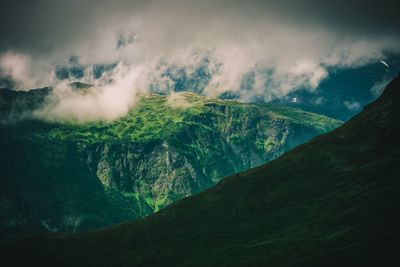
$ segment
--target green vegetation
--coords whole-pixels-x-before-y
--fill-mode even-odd
[[[398,248],[400,217],[398,210],[400,199],[399,165],[400,161],[400,76],[389,85],[381,97],[353,119],[334,131],[314,139],[267,164],[226,178],[208,190],[177,202],[150,216],[110,228],[79,234],[59,234],[34,237],[10,244],[1,249],[4,261],[8,260],[19,266],[26,260],[33,265],[84,266],[294,266],[399,266]]]
[[[7,211],[3,214],[4,231],[8,233],[43,232],[43,224],[62,231],[79,231],[115,223],[149,215],[182,198],[198,193],[220,181],[224,177],[260,165],[273,159],[292,148],[316,136],[338,127],[340,122],[326,117],[294,109],[267,105],[246,104],[235,101],[211,99],[191,93],[180,93],[172,96],[142,95],[126,116],[113,121],[80,122],[74,121],[51,122],[35,121],[25,121],[16,124],[0,126],[0,149],[7,157],[1,159],[4,177],[1,181],[2,194],[7,201],[2,208]],[[13,225],[14,220],[25,221],[20,225]],[[94,215],[105,220],[92,220]],[[83,221],[84,228],[79,227]]]
[[[80,123],[75,121],[65,121],[61,123],[53,123],[51,127],[43,130],[39,129],[34,133],[34,138],[43,138],[56,141],[80,141],[89,143],[102,142],[136,142],[163,141],[171,138],[181,131],[191,126],[200,126],[205,131],[214,131],[242,125],[246,117],[253,116],[260,116],[260,119],[271,120],[286,120],[292,123],[304,125],[317,129],[322,134],[340,125],[338,121],[324,116],[303,111],[292,108],[270,105],[257,105],[241,103],[236,101],[218,100],[204,97],[191,93],[180,93],[178,97],[190,103],[190,107],[174,107],[174,103],[168,104],[168,97],[153,94],[142,96],[136,105],[129,112],[126,116],[111,122],[104,121]],[[211,125],[202,122],[200,118],[214,116],[217,124]],[[222,109],[230,109],[238,115],[231,120],[223,120],[231,115],[224,113]],[[242,136],[238,132],[232,139],[240,142]]]

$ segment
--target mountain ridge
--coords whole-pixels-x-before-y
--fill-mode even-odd
[[[255,105],[207,98],[191,93],[178,93],[172,96],[143,95],[125,117],[112,121],[83,122],[70,120],[50,121],[25,120],[0,126],[0,149],[5,152],[0,157],[3,172],[0,207],[3,211],[0,217],[2,235],[10,237],[49,231],[64,231],[77,232],[108,225],[148,215],[179,199],[201,191],[219,181],[223,177],[259,165],[276,157],[291,148],[315,136],[338,126],[340,122],[326,117],[294,109],[268,105]]]
[[[399,263],[397,242],[400,235],[399,225],[400,217],[397,212],[400,186],[398,171],[400,160],[398,135],[400,131],[400,76],[387,86],[385,94],[348,122],[330,133],[317,137],[263,166],[226,178],[208,190],[175,203],[164,209],[143,219],[109,228],[76,235],[51,235],[31,238],[7,247],[6,255],[22,255],[35,263],[69,266],[235,266],[395,266]]]

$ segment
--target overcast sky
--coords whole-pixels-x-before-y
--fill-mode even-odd
[[[33,55],[54,53],[59,54],[64,51],[80,53],[89,50],[93,53],[115,47],[115,36],[118,31],[126,29],[134,30],[141,34],[144,42],[151,44],[151,49],[160,50],[167,46],[183,46],[193,42],[201,42],[203,37],[205,45],[214,46],[224,38],[232,42],[244,42],[240,39],[258,38],[273,34],[277,31],[290,35],[294,31],[294,37],[301,38],[295,32],[322,31],[341,38],[376,40],[376,38],[389,38],[398,39],[400,32],[399,6],[398,1],[348,0],[325,1],[317,0],[278,0],[248,0],[244,1],[234,0],[204,0],[200,1],[188,0],[117,0],[111,1],[97,0],[2,0],[0,15],[0,47],[1,51],[13,50]],[[99,39],[106,44],[98,43]]]
[[[143,90],[151,83],[172,83],[160,78],[160,61],[190,69],[201,61],[198,51],[210,54],[212,59],[208,67],[213,77],[205,91],[213,97],[225,90],[238,90],[241,78],[252,69],[256,74],[252,94],[265,93],[266,97],[284,95],[298,88],[315,89],[322,80],[329,76],[329,69],[362,66],[374,60],[381,60],[389,53],[397,53],[400,49],[400,25],[398,1],[346,0],[327,1],[315,0],[248,0],[244,1],[234,0],[115,0],[111,1],[77,0],[2,0],[0,11],[0,75],[13,79],[18,89],[25,89],[52,83],[54,66],[58,64],[66,64],[70,55],[78,55],[82,64],[111,63],[123,61],[131,71],[141,72],[133,82],[135,89]],[[265,69],[271,70],[266,78]]]

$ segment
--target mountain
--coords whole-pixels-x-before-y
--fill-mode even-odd
[[[48,87],[45,88],[36,89],[28,91],[17,91],[4,88],[0,88],[0,123],[4,124],[10,121],[25,119],[26,115],[37,108],[39,108],[49,94],[52,89]]]
[[[361,113],[339,128],[296,148],[267,164],[226,178],[204,192],[177,202],[154,214],[135,221],[101,230],[78,234],[56,234],[34,237],[3,246],[3,260],[9,260],[17,265],[26,260],[31,264],[61,266],[399,266],[398,245],[400,234],[400,216],[398,210],[400,202],[400,181],[399,177],[400,155],[400,76],[389,84],[380,98],[366,107]]]
[[[324,115],[341,120],[346,121],[361,111],[364,106],[377,98],[387,84],[396,77],[400,70],[400,57],[397,55],[388,56],[389,67],[385,66],[381,61],[371,62],[367,65],[354,68],[342,69],[330,69],[328,78],[324,79],[314,91],[303,89],[292,92],[285,96],[273,100],[271,103],[298,108],[308,111]]]
[[[400,70],[400,54],[386,54],[384,59],[367,60],[358,66],[351,66],[339,68],[333,67],[327,68],[328,76],[321,80],[317,88],[299,87],[285,95],[275,94],[270,94],[270,90],[260,90],[260,86],[269,89],[274,83],[274,78],[269,76],[276,70],[267,68],[261,69],[257,67],[249,70],[241,77],[239,87],[234,92],[228,88],[217,97],[224,99],[239,99],[247,102],[260,103],[268,102],[273,104],[294,107],[340,120],[346,121],[362,110],[363,106],[377,98],[387,83],[395,77]],[[152,93],[167,94],[174,92],[188,91],[207,96],[209,90],[207,89],[214,78],[219,75],[222,67],[211,51],[198,50],[192,52],[189,66],[164,62],[160,62],[157,68],[162,72],[154,76],[149,88]],[[56,67],[55,72],[57,79],[61,81],[87,81],[94,82],[111,73],[119,63],[104,65],[83,65],[79,63],[79,57],[73,55],[62,65]],[[265,79],[265,83],[261,85],[257,75],[261,75],[261,80]],[[165,80],[170,81],[166,87]],[[2,82],[0,77],[0,87]]]
[[[276,94],[271,94],[271,90],[260,90],[260,86],[267,88],[273,88],[274,80],[271,76],[275,70],[266,68],[262,69],[258,67],[250,70],[241,77],[239,88],[234,91],[228,90],[217,96],[222,99],[241,99],[248,102],[259,103],[269,102],[274,104],[299,108],[311,112],[325,115],[332,118],[346,121],[361,111],[363,106],[374,100],[382,91],[387,83],[394,78],[400,70],[400,56],[396,54],[387,54],[385,60],[367,60],[362,65],[343,68],[330,67],[326,69],[329,75],[320,82],[317,88],[300,87],[284,95]],[[172,81],[173,86],[166,88],[156,82],[150,87],[154,92],[165,93],[172,91],[189,91],[201,94],[207,94],[207,88],[209,84],[218,73],[220,65],[216,63],[212,53],[202,53],[198,51],[193,55],[197,62],[191,68],[173,65],[162,66],[165,71],[160,75],[163,79],[167,78]],[[260,78],[265,82],[261,85]]]
[[[180,199],[197,193],[217,183],[221,178],[265,163],[315,136],[333,129],[341,124],[337,120],[295,109],[269,105],[244,104],[236,101],[218,100],[184,92],[167,97],[153,94],[142,95],[137,103],[126,116],[111,122],[102,121],[81,123],[76,121],[48,122],[30,119],[25,111],[41,105],[39,100],[45,103],[46,88],[27,92],[0,91],[0,100],[10,103],[3,113],[8,123],[0,124],[0,164],[1,168],[0,193],[0,231],[3,239],[16,238],[34,233],[66,231],[77,232],[109,225],[148,215]],[[10,118],[21,116],[26,119],[10,123]],[[78,84],[77,90],[85,90],[85,86]]]

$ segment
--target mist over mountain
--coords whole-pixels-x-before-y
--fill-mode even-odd
[[[100,113],[94,117],[89,114],[82,120],[105,119],[116,118],[125,114],[130,107],[135,104],[128,99],[133,99],[135,94],[142,92],[149,92],[166,95],[172,94],[176,92],[187,91],[223,99],[235,99],[249,103],[271,103],[298,108],[326,115],[341,120],[346,120],[358,113],[362,107],[379,96],[385,85],[400,70],[399,57],[394,54],[385,60],[368,62],[366,65],[354,68],[336,69],[331,69],[329,76],[320,82],[315,89],[311,89],[304,85],[300,85],[294,90],[287,93],[259,90],[256,75],[260,75],[260,71],[255,68],[249,70],[238,82],[240,86],[234,90],[228,87],[217,93],[209,90],[210,84],[218,73],[218,64],[213,63],[212,54],[198,51],[192,55],[199,58],[192,66],[182,66],[174,64],[159,63],[158,71],[152,74],[152,79],[147,82],[145,91],[136,90],[132,87],[140,76],[134,74],[132,68],[120,63],[101,65],[89,65],[85,66],[79,63],[79,58],[75,56],[71,57],[66,65],[58,65],[55,70],[55,80],[48,84],[53,84],[52,97],[48,97],[46,102],[66,102],[66,107],[71,99],[68,90],[69,84],[78,83],[86,83],[98,89],[89,91],[89,96],[84,97],[80,95],[75,98],[76,102],[82,100],[86,107],[81,112],[83,118],[87,109],[87,113]],[[112,101],[121,97],[120,110],[115,113],[111,110],[102,110],[90,107],[94,104],[105,107],[113,105]],[[264,69],[264,76],[269,77],[263,85],[266,89],[273,80],[273,70]],[[66,113],[72,113],[72,117],[80,117],[73,114],[76,107],[72,106],[68,108],[64,108]],[[13,89],[13,83],[3,80],[3,87]],[[106,91],[107,98],[102,100],[98,99],[102,91]],[[48,109],[47,113],[54,113],[52,109]]]
[[[89,119],[93,119],[92,113],[103,113],[94,119],[112,119],[124,115],[134,103],[125,100],[139,92],[154,92],[167,93],[184,90],[203,94],[212,97],[234,97],[247,102],[257,101],[283,103],[287,97],[296,103],[308,103],[300,107],[313,111],[318,110],[326,114],[343,120],[351,117],[365,104],[372,100],[365,92],[359,96],[347,96],[346,81],[334,86],[343,74],[345,76],[366,68],[371,70],[369,81],[354,80],[351,89],[355,87],[369,89],[394,77],[398,71],[399,36],[397,15],[391,10],[396,10],[396,1],[387,1],[383,4],[372,1],[339,1],[329,4],[311,0],[304,1],[300,4],[293,1],[261,1],[255,0],[245,3],[225,0],[209,1],[156,0],[150,1],[118,1],[112,4],[89,0],[84,3],[41,0],[34,3],[18,0],[4,2],[7,11],[1,16],[0,65],[0,86],[18,90],[47,87],[57,88],[61,80],[77,81],[93,84],[105,91],[88,100],[84,111]],[[96,106],[121,106],[117,112],[113,109],[99,111]],[[71,100],[67,97],[66,112],[74,113],[75,105],[68,105]],[[327,108],[317,108],[328,97]],[[376,64],[384,68],[375,77]],[[109,89],[114,83],[118,89]],[[333,107],[348,110],[342,112]],[[302,95],[300,100],[297,92]]]
[[[395,210],[399,201],[398,165],[400,41],[399,1],[351,0],[322,1],[312,0],[121,0],[109,1],[87,0],[2,0],[0,7],[0,252],[19,265],[25,259],[34,265],[73,266],[389,266],[396,258],[399,219]]]
[[[265,165],[224,179],[209,190],[178,202],[148,217],[110,228],[81,234],[38,236],[9,244],[2,249],[3,257],[18,265],[27,262],[42,265],[76,266],[266,266],[397,266],[400,261],[397,254],[400,218],[397,212],[400,184],[398,175],[400,120],[400,75],[386,87],[381,97],[369,105],[359,114],[337,129],[325,135],[320,136]]]
[[[16,238],[40,232],[79,232],[149,215],[180,199],[197,193],[213,185],[225,176],[263,164],[317,135],[331,130],[340,125],[339,121],[324,116],[295,109],[263,104],[264,105],[247,104],[235,101],[219,100],[184,92],[168,96],[149,94],[139,96],[136,105],[125,116],[113,121],[80,122],[72,120],[45,120],[32,117],[35,109],[40,109],[51,89],[46,88],[29,91],[0,90],[1,118],[6,116],[0,126],[1,172],[1,203],[0,230],[4,239]],[[87,84],[71,84],[77,94],[84,94],[88,90],[93,90]]]

